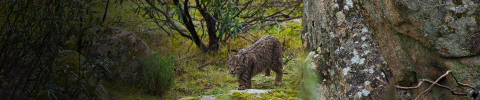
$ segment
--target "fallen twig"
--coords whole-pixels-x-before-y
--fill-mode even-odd
[[[443,78],[446,77],[447,74],[449,74],[450,70],[445,73],[445,74],[438,78],[435,82],[425,79],[420,80],[420,81],[417,86],[413,87],[404,87],[396,85],[395,87],[398,89],[407,90],[418,89],[423,82],[427,82],[433,84],[430,87],[419,95],[418,95],[416,99],[426,92],[428,92],[433,86],[434,85],[438,86],[442,88],[448,89],[452,94],[452,95],[456,95],[467,96],[467,99],[469,100],[473,100],[475,98],[479,100],[480,100],[480,94],[477,93],[477,89],[472,86],[465,84],[459,83],[453,75],[453,72],[452,75],[458,85],[471,88],[474,90],[471,90],[465,93],[460,93],[453,91],[455,90],[447,86],[436,83]],[[389,85],[385,82],[384,82],[378,78],[377,78],[379,81],[386,85]],[[388,79],[387,77],[387,81],[389,81]],[[378,87],[382,86],[384,85],[381,85]]]
[[[207,51],[212,48],[213,48],[218,45],[220,44],[218,43],[209,47],[204,50],[202,50],[202,51],[197,53],[193,55],[192,55],[182,58],[175,60],[175,62],[185,60],[183,59],[188,59],[196,56]]]
[[[422,79],[418,86],[414,87],[408,87],[396,86],[396,88],[406,90],[413,89],[417,89],[420,85],[422,82],[427,82],[432,84],[433,86],[433,84],[438,86],[449,90],[453,95],[460,95],[465,96],[468,94],[466,93],[457,93],[452,90],[454,89],[452,89],[447,86],[436,83],[434,84],[434,82],[426,79]]]
[[[472,86],[471,86],[467,84],[463,84],[458,82],[456,78],[453,74],[451,74],[454,79],[458,85],[471,88],[476,91],[478,90]]]
[[[199,69],[200,69],[208,65],[215,63],[217,63],[217,62],[222,60],[226,58],[227,57],[222,57],[222,58],[215,60],[207,62],[203,64],[196,68]]]
[[[190,76],[193,77],[191,74],[185,71],[180,69],[174,68],[174,72],[175,71],[181,74],[181,73],[185,73]]]
[[[432,84],[429,88],[426,88],[428,89],[424,91],[415,98],[415,100],[416,100],[423,94],[429,91],[429,89],[430,91],[432,87],[440,81],[440,79],[442,79],[443,78],[451,72],[451,70],[448,70],[445,74],[440,77],[433,83]]]

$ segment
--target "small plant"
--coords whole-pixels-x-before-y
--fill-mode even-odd
[[[162,55],[158,53],[152,53],[152,54],[147,57],[147,58],[142,60],[142,64],[144,79],[142,83],[144,89],[148,92],[155,95],[162,95],[172,87],[174,83],[174,61],[171,57],[171,55]]]
[[[315,76],[315,72],[311,69],[311,64],[313,56],[316,53],[310,52],[312,53],[309,53],[306,59],[301,59],[300,62],[299,66],[300,68],[299,74],[301,74],[302,78],[300,91],[297,95],[303,99],[318,99],[316,95],[317,94],[318,94],[316,90],[315,90],[317,85],[318,79],[316,74]]]

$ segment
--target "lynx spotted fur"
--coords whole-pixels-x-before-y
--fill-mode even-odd
[[[237,77],[239,84],[237,90],[252,89],[252,83],[251,79],[256,75],[264,71],[265,76],[270,76],[270,70],[275,71],[276,75],[274,84],[278,85],[281,84],[283,74],[282,59],[282,52],[283,52],[280,40],[273,36],[264,36],[249,47],[244,49],[239,50],[235,56],[229,53],[227,53],[228,62],[227,60],[227,68],[229,69],[229,73]]]

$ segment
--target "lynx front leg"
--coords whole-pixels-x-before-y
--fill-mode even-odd
[[[276,74],[275,80],[274,84],[277,85],[281,85],[282,83],[283,72],[283,68],[281,64],[281,61],[278,68],[272,69]]]
[[[250,77],[247,82],[247,89],[252,89],[252,81]]]
[[[276,71],[276,75],[274,84],[277,85],[281,85],[282,83],[283,72],[281,70],[277,72]]]
[[[239,84],[237,88],[237,90],[243,90],[248,88],[248,86],[249,86],[247,81],[249,81],[244,79],[245,78],[239,78]]]
[[[240,75],[238,79],[239,79],[239,87],[238,85],[237,90],[251,89],[252,85],[251,84],[251,78],[249,74],[251,73],[248,71],[243,72],[241,75]]]
[[[245,80],[240,80],[240,83],[238,87],[237,86],[237,90],[252,89],[252,83],[251,79],[246,79],[248,80],[243,81]]]

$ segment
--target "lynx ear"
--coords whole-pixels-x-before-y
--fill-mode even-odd
[[[232,55],[229,51],[228,53],[228,49],[226,53],[227,53],[227,58],[230,59],[232,58]]]
[[[244,62],[245,60],[245,54],[240,54],[240,58],[239,56],[240,61]]]

